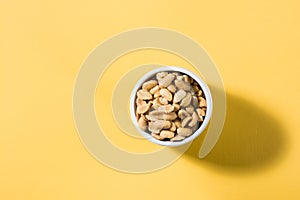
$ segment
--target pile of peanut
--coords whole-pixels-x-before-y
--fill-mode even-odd
[[[143,83],[142,87],[137,92],[135,101],[136,115],[139,127],[144,131],[150,134],[158,140],[167,141],[174,141],[172,142],[180,141],[193,134],[199,127],[205,118],[206,112],[206,100],[202,91],[198,83],[189,76],[185,74],[177,72],[159,72],[149,80]]]

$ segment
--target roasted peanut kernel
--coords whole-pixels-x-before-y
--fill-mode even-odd
[[[199,103],[198,102],[198,98],[194,96],[192,98],[192,104],[196,109],[198,107]]]
[[[173,138],[175,134],[175,133],[171,131],[164,130],[160,132],[160,136],[164,138]]]
[[[187,124],[194,118],[190,117],[187,117],[183,119],[181,125],[184,129],[185,126],[187,126]]]
[[[200,109],[199,113],[201,116],[205,116],[206,114],[204,109],[200,108],[199,111]]]
[[[188,91],[190,90],[190,84],[185,82],[182,80],[175,80],[175,84],[178,89],[182,89]]]
[[[196,125],[198,121],[198,117],[195,111],[192,115],[192,119],[189,124],[190,127],[192,127]]]
[[[175,122],[172,122],[172,124],[170,128],[170,131],[175,132],[177,128]]]
[[[176,92],[176,88],[175,85],[171,84],[166,88],[171,92],[174,93]]]
[[[203,116],[201,115],[202,113],[201,114],[202,110],[201,112],[202,109],[199,108],[197,109],[196,110],[198,117],[198,119],[201,123],[203,120]]]
[[[163,97],[159,97],[159,102],[164,105],[167,105],[168,104],[168,100]]]
[[[190,114],[186,111],[182,109],[178,111],[178,117],[181,119],[183,119],[190,116]]]
[[[156,76],[157,80],[161,80],[162,79],[169,74],[167,73],[169,72],[160,72],[156,74]]]
[[[199,87],[197,85],[193,85],[192,87],[195,93],[197,94],[198,90],[199,92]]]
[[[172,98],[172,94],[168,89],[164,89],[164,88],[160,90],[160,95],[168,101],[171,101],[173,97]]]
[[[136,105],[138,106],[147,104],[146,101],[145,101],[141,99],[137,98],[136,101]]]
[[[191,93],[187,93],[187,94],[182,100],[180,104],[180,106],[187,107],[189,105],[190,105],[192,97]]]
[[[151,89],[149,90],[151,91],[149,91],[152,95],[156,93],[160,88],[157,84],[156,86]]]
[[[194,107],[191,105],[190,105],[185,108],[186,110],[189,114],[193,114],[194,110]]]
[[[146,82],[142,85],[142,89],[149,90],[151,89],[159,83],[155,80],[150,80]]]
[[[186,137],[191,135],[192,134],[192,130],[189,128],[179,128],[178,127],[177,132],[178,135]]]
[[[175,93],[173,102],[176,103],[180,102],[186,95],[186,92],[185,91],[181,89],[182,90],[180,90]]]
[[[137,106],[137,113],[142,114],[146,113],[150,108],[151,104],[149,102],[148,104],[144,104],[139,106]]]
[[[163,105],[158,107],[157,110],[164,113],[169,113],[173,111],[174,111],[174,106],[169,104],[167,105]]]
[[[202,90],[200,90],[195,94],[199,97],[202,95]]]
[[[169,74],[167,75],[163,78],[159,80],[158,79],[159,85],[160,85],[164,87],[168,87],[172,82],[174,80],[175,76],[174,74]]]
[[[147,129],[147,121],[145,117],[146,116],[141,115],[141,116],[138,121],[138,124],[140,128],[144,131]]]
[[[180,141],[186,138],[180,135],[176,135],[175,137],[170,140],[174,142],[176,141]]]
[[[207,106],[206,101],[203,97],[199,97],[199,107],[206,107]]]
[[[175,103],[176,104],[173,104],[174,107],[174,111],[178,111],[180,109],[180,105]]]
[[[177,118],[174,122],[176,126],[176,128],[180,128],[181,126],[181,121],[178,119]]]
[[[158,140],[163,140],[164,138],[157,134],[153,133],[151,133],[151,136]]]
[[[169,121],[165,121],[163,127],[163,129],[170,129],[172,125],[173,124]]]
[[[150,93],[146,90],[144,89],[142,89],[138,91],[137,95],[139,99],[146,100],[151,100],[153,98],[151,94],[152,93]]]
[[[160,91],[158,89],[154,94],[154,98],[160,97],[161,95],[160,96]]]
[[[163,129],[165,122],[165,120],[157,120],[155,121],[151,121],[149,124],[149,130],[154,133],[158,133]]]

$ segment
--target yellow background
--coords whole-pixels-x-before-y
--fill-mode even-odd
[[[277,1],[187,1],[66,1],[7,1],[1,0],[0,5],[0,154],[0,199],[196,199],[300,199],[300,163],[299,159],[300,149],[299,107],[300,97],[300,60],[298,55],[300,51],[299,2],[295,0]],[[75,129],[72,113],[72,92],[76,76],[81,64],[97,45],[108,38],[123,31],[146,26],[173,29],[191,37],[205,48],[218,67],[226,88],[228,104],[227,118],[223,133],[216,147],[204,161],[196,158],[197,148],[203,139],[202,135],[183,156],[171,166],[156,172],[136,175],[118,172],[104,166],[94,159],[85,149],[81,143]],[[124,72],[117,69],[129,69],[135,65],[153,62],[175,65],[188,65],[181,59],[175,56],[156,51],[145,51],[126,56],[115,62],[100,84],[105,92],[109,93],[118,79]],[[109,137],[116,144],[131,151],[145,151],[140,143],[131,141],[114,131]],[[143,143],[147,149],[154,148],[152,144]],[[106,124],[114,129],[115,124]],[[109,79],[113,85],[105,84]]]

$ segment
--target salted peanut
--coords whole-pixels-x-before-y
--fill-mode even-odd
[[[156,86],[155,86],[151,89],[149,90],[151,91],[149,91],[152,95],[156,93],[160,88],[157,84]]]
[[[140,115],[136,109],[135,114],[138,121],[139,119],[141,115],[141,113]]]
[[[159,85],[160,85],[164,87],[168,87],[172,82],[174,80],[175,76],[174,74],[169,74],[167,75],[163,78],[159,80],[158,79]]]
[[[183,75],[183,80],[188,83],[190,83],[190,80],[188,76],[187,75]]]
[[[185,127],[193,118],[191,117],[187,117],[183,119],[181,125],[181,127]]]
[[[201,114],[202,110],[201,112],[202,109],[199,108],[197,109],[196,110],[198,117],[198,119],[201,123],[203,120],[203,116],[201,115],[202,113]]]
[[[178,117],[181,119],[183,119],[190,116],[190,114],[186,111],[182,109],[178,111]]]
[[[207,106],[206,101],[203,97],[199,97],[199,107],[206,107]]]
[[[191,105],[190,105],[185,108],[188,113],[193,114],[194,110],[194,107]]]
[[[177,132],[178,135],[186,137],[191,135],[192,134],[192,130],[189,128],[179,128],[178,127]]]
[[[199,104],[198,99],[196,96],[193,96],[192,99],[192,105],[196,108],[197,108]]]
[[[178,111],[180,109],[180,105],[175,103],[173,104],[174,108],[174,111]]]
[[[177,118],[174,122],[176,126],[176,128],[180,128],[181,126],[181,121],[178,119]]]
[[[175,137],[171,139],[171,141],[176,142],[176,141],[180,141],[186,138],[180,135],[176,135]]]
[[[137,95],[139,99],[146,100],[151,100],[153,98],[151,94],[152,93],[150,93],[146,90],[144,89],[142,89],[138,91]]]
[[[183,76],[182,75],[178,75],[177,78],[177,80],[183,80]]]
[[[175,112],[171,112],[171,113],[164,114],[163,118],[164,120],[168,120],[171,121],[176,119],[177,118],[177,114]]]
[[[155,98],[152,103],[154,105],[152,106],[157,106],[156,110],[160,105],[161,107],[161,103],[159,102],[159,98]]]
[[[144,115],[147,121],[150,121],[150,116],[148,115]]]
[[[174,96],[173,102],[176,103],[180,102],[186,95],[186,92],[185,91],[181,89],[182,90],[177,91]]]
[[[154,98],[160,97],[161,95],[160,96],[160,91],[159,90],[154,93]]]
[[[191,127],[191,129],[193,133],[199,128],[198,124],[194,125],[196,126]]]
[[[163,140],[164,138],[157,134],[153,133],[151,133],[151,136],[158,140]]]
[[[138,121],[138,124],[140,128],[144,131],[146,130],[147,126],[147,121],[144,115],[141,115],[141,116]]]
[[[159,83],[155,80],[150,80],[148,81],[144,83],[143,82],[142,89],[144,89],[148,91],[158,84]]]
[[[176,77],[180,75],[178,74],[180,73],[176,72],[171,73],[174,74]]]
[[[168,101],[171,101],[172,99],[172,93],[167,89],[164,88],[160,90],[160,95]]]
[[[168,104],[168,100],[163,97],[159,97],[159,102],[164,105],[167,105]]]
[[[199,115],[201,116],[205,116],[206,114],[204,109],[200,108],[199,109]]]
[[[156,74],[156,79],[159,80],[163,79],[164,77],[168,75],[168,72],[160,72]]]
[[[177,118],[177,114],[175,112],[167,113],[160,112],[156,110],[149,112],[149,117],[150,121],[162,120],[166,120],[171,121],[176,119]]]
[[[174,93],[176,92],[176,88],[175,85],[171,84],[166,88],[171,92]]]
[[[192,84],[194,82],[193,78],[190,77],[186,75],[183,75],[183,80],[188,83]]]
[[[172,125],[173,124],[169,121],[165,121],[163,127],[163,129],[170,129]]]
[[[170,104],[166,105],[162,105],[157,108],[158,111],[165,113],[169,113],[173,111],[174,111],[174,106]]]
[[[193,85],[192,87],[194,92],[196,93],[200,90],[198,86],[197,85]]]
[[[188,91],[190,90],[190,84],[185,82],[182,80],[175,80],[175,84],[178,89],[182,89]]]
[[[138,106],[147,104],[146,101],[145,101],[141,99],[137,98],[136,101],[136,105]]]
[[[145,104],[138,106],[137,107],[137,112],[140,114],[144,114],[145,113],[150,109],[151,103],[147,103],[149,104]]]
[[[149,130],[154,133],[158,133],[163,129],[165,122],[165,120],[155,120],[157,121],[153,121],[149,122]]]
[[[198,120],[198,116],[195,111],[192,115],[192,119],[188,125],[191,127],[195,126],[197,124]]]
[[[187,94],[182,100],[180,104],[180,106],[186,107],[190,105],[192,97],[191,93],[187,93]]]
[[[173,138],[175,134],[174,132],[166,130],[164,130],[160,132],[160,136],[164,138]]]
[[[202,90],[199,90],[199,92],[198,90],[196,94],[199,98],[202,94]]]
[[[175,122],[172,122],[172,124],[169,130],[173,132],[175,132],[177,128]]]

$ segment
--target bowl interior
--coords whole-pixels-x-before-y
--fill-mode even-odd
[[[171,66],[167,66],[165,67],[161,67],[150,71],[143,76],[136,84],[131,94],[130,101],[130,112],[132,120],[135,126],[140,133],[142,135],[150,141],[156,144],[162,145],[165,146],[178,146],[186,144],[192,141],[202,133],[205,129],[206,128],[211,117],[212,111],[212,99],[210,91],[208,87],[204,81],[192,72],[186,69],[179,67]],[[179,72],[187,75],[194,79],[199,85],[202,90],[207,103],[207,107],[206,114],[204,120],[197,130],[191,135],[183,140],[174,142],[170,141],[161,141],[154,138],[148,133],[144,131],[140,128],[138,124],[137,119],[135,112],[136,108],[135,101],[137,92],[142,86],[144,82],[152,78],[155,74],[159,72],[164,72],[162,71],[175,72]]]

